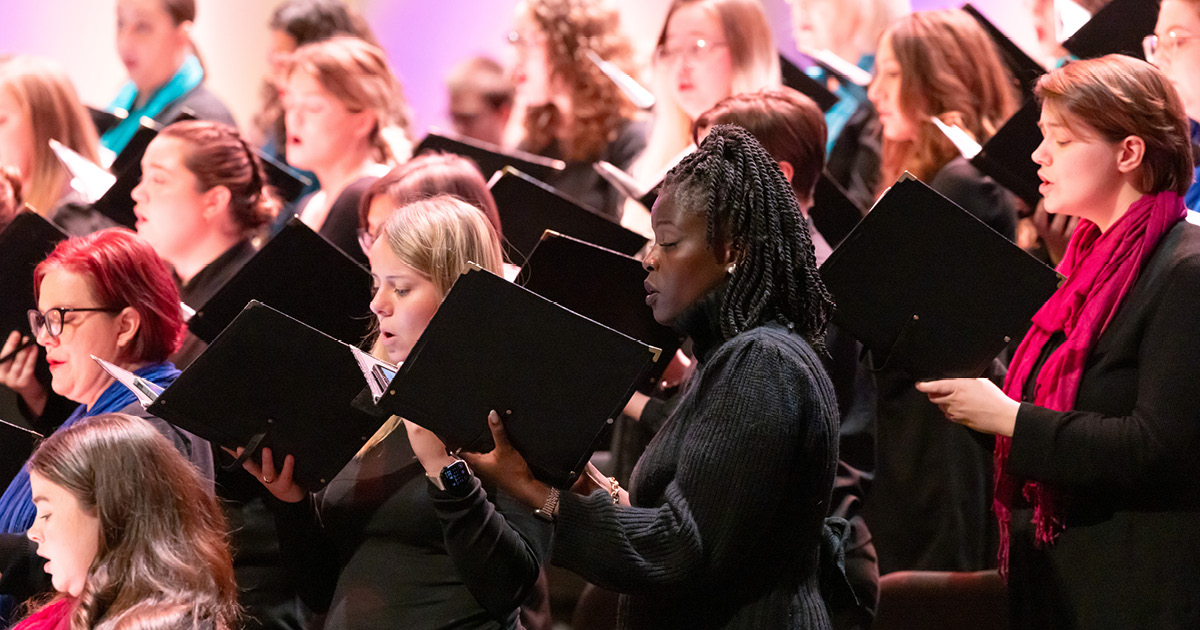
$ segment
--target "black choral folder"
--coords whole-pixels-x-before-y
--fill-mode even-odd
[[[367,380],[355,352],[347,345],[260,302],[251,302],[193,363],[146,408],[150,413],[223,447],[244,447],[255,454],[263,447],[271,447],[277,471],[288,453],[295,457],[294,479],[307,490],[319,490],[344,467],[389,417],[372,405]]]
[[[565,168],[564,162],[517,150],[505,150],[498,146],[479,140],[450,134],[443,132],[431,132],[414,148],[413,155],[419,155],[426,152],[441,152],[455,154],[471,159],[478,166],[485,180],[490,179],[493,174],[507,167],[513,167],[538,179],[544,181]]]
[[[557,487],[568,488],[583,470],[606,426],[615,418],[660,354],[659,350],[570,311],[486,271],[474,267],[460,276],[377,404],[384,410],[416,423],[438,434],[450,449],[487,452],[494,447],[486,417],[492,409],[502,415],[510,442],[525,458],[536,478]]]
[[[993,42],[1002,60],[1021,90],[1023,101],[1033,100],[1033,86],[1039,77],[1046,73],[1046,69],[1042,64],[1035,60],[989,20],[975,7],[968,3],[961,8],[974,18]]]
[[[16,214],[10,223],[0,234],[0,346],[12,331],[21,331],[26,335],[30,334],[27,311],[35,307],[33,277],[35,267],[48,256],[58,243],[69,237],[57,225],[32,211],[26,210]]]
[[[1142,41],[1145,36],[1153,34],[1160,3],[1156,0],[1111,0],[1069,38],[1063,42],[1063,47],[1072,54],[1083,59],[1093,58],[1112,53],[1123,54],[1144,60]]]
[[[1039,166],[1032,160],[1032,154],[1040,144],[1043,136],[1037,125],[1040,117],[1040,105],[1035,101],[1028,101],[983,145],[980,152],[970,160],[975,167],[1015,194],[1033,208],[1042,199],[1039,189],[1041,180],[1038,174]]]
[[[864,344],[871,353],[876,369],[898,369],[919,380],[949,377],[978,377],[1009,341],[1025,333],[1034,314],[1055,291],[1061,279],[1057,273],[924,184],[907,174],[888,190],[862,222],[831,255],[820,271],[836,304],[835,321]]]
[[[634,255],[647,243],[647,239],[605,216],[570,199],[552,187],[511,167],[506,167],[490,182],[489,187],[495,200],[504,230],[505,249],[509,260],[520,264],[528,258],[547,229],[568,235],[628,255]]]
[[[657,322],[650,307],[645,303],[646,293],[644,283],[647,274],[639,260],[553,231],[547,230],[519,274],[517,280],[518,284],[546,299],[626,335],[661,350],[665,360],[656,362],[639,389],[647,393],[654,390],[658,379],[681,343],[681,335],[670,327]]]
[[[97,200],[92,205],[93,209],[120,225],[131,228],[136,227],[136,216],[133,209],[136,204],[130,195],[141,179],[141,160],[149,144],[156,136],[161,126],[150,119],[143,117],[139,122],[139,127],[128,144],[118,155],[109,170],[117,178],[111,187]]]
[[[781,68],[781,77],[783,85],[800,92],[811,99],[823,112],[827,112],[841,100],[824,85],[809,75],[784,55],[780,53],[779,57]]]
[[[372,295],[372,281],[369,271],[294,217],[203,305],[189,305],[197,311],[188,321],[188,328],[203,341],[211,343],[251,300],[257,300],[300,320],[330,336],[355,346],[365,338],[374,321],[369,306]]]
[[[848,194],[825,170],[819,178],[814,188],[812,206],[809,210],[809,216],[815,228],[831,247],[835,247],[853,230],[866,214],[862,208],[850,198]]]

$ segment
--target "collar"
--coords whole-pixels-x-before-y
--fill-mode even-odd
[[[728,282],[724,283],[697,300],[680,314],[673,325],[676,330],[690,338],[693,343],[693,352],[698,361],[704,362],[712,351],[722,344],[726,339],[721,331],[720,318],[721,307]]]

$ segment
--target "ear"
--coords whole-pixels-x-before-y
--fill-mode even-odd
[[[1131,135],[1126,137],[1117,144],[1117,164],[1118,170],[1122,173],[1127,174],[1136,172],[1140,167],[1144,158],[1145,152],[1145,143],[1143,139],[1135,135]]]
[[[229,208],[231,197],[231,192],[225,185],[215,186],[204,193],[204,219],[211,221]]]
[[[190,46],[193,45],[192,33],[193,31],[193,21],[184,21],[178,25],[177,30],[178,35]]]
[[[369,138],[373,130],[377,129],[382,129],[384,125],[381,118],[377,114],[377,112],[368,109],[353,115],[356,117],[355,130],[359,136],[365,139]]]
[[[788,161],[784,160],[778,161],[778,165],[780,169],[783,173],[787,182],[791,182],[794,175],[794,169],[792,165]]]
[[[117,338],[117,347],[123,351],[128,350],[132,345],[140,328],[140,313],[132,307],[125,307],[117,316],[119,326]]]

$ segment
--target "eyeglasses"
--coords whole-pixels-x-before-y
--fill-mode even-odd
[[[63,331],[65,313],[75,312],[100,312],[117,313],[124,309],[112,308],[60,308],[51,308],[45,313],[32,309],[28,310],[27,314],[31,330],[35,338],[39,337],[43,329],[50,338],[57,338]]]
[[[681,45],[665,45],[658,47],[655,51],[655,61],[664,64],[672,64],[684,59],[694,63],[707,61],[717,49],[728,46],[723,42],[714,42],[703,39],[698,39]]]
[[[522,49],[532,45],[544,44],[548,41],[546,35],[537,30],[526,33],[516,30],[514,30],[507,33],[506,38],[507,43],[511,45],[515,48]]]
[[[1161,61],[1171,59],[1188,40],[1200,38],[1198,35],[1180,34],[1173,30],[1162,37],[1155,35],[1146,36],[1142,41],[1143,49],[1147,61],[1156,65]]]

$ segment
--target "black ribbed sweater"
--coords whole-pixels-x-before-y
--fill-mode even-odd
[[[800,336],[781,324],[764,324],[724,341],[720,337],[716,316],[720,293],[709,296],[679,324],[692,339],[700,365],[688,383],[680,405],[648,447],[634,471],[630,498],[634,507],[615,507],[603,491],[586,497],[563,494],[555,537],[553,561],[606,588],[622,592],[621,623],[622,628],[827,628],[831,626],[819,588],[819,546],[837,459],[837,411],[835,394],[816,354]]]

